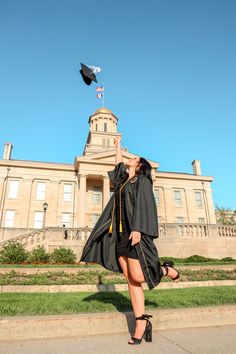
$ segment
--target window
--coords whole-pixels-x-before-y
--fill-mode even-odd
[[[93,214],[92,217],[92,227],[94,227],[99,218],[100,215],[96,214]]]
[[[43,224],[44,212],[38,211],[37,210],[34,214],[34,228],[42,228],[43,226]]]
[[[202,194],[199,190],[199,192],[195,192],[195,197],[196,207],[200,207],[198,208],[202,207]]]
[[[93,195],[92,199],[94,204],[100,203],[102,202],[102,198],[101,189],[98,187],[94,187],[93,190]]]
[[[6,210],[5,217],[5,227],[14,227],[15,211],[13,210]]]
[[[181,191],[174,191],[175,206],[178,207],[182,206],[181,205]]]
[[[38,182],[37,185],[36,200],[45,200],[45,196],[46,184],[45,182]]]
[[[205,222],[205,218],[198,218],[198,223],[204,224]]]
[[[71,202],[72,198],[72,184],[64,184],[64,201],[67,202]]]
[[[15,180],[11,180],[9,186],[8,198],[13,199],[17,199],[18,190],[19,182],[20,181]]]
[[[176,223],[180,224],[184,223],[184,218],[182,217],[177,217],[176,219]]]
[[[157,206],[161,205],[160,204],[159,194],[159,190],[154,190],[154,194],[156,205]]]
[[[104,123],[104,132],[107,132],[107,123]]]
[[[71,225],[71,214],[69,213],[62,213],[62,224],[66,225],[64,226],[66,227],[70,227]]]

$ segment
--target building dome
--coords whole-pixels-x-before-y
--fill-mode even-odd
[[[98,109],[94,112],[94,114],[93,115],[101,113],[104,113],[113,114],[113,112],[107,108],[103,107]]]
[[[116,116],[115,115],[110,109],[103,107],[102,107],[98,109],[89,117],[89,124],[91,123],[91,119],[98,119],[97,118],[97,117],[95,118],[95,116],[103,117],[101,116],[105,117],[103,116],[104,114],[106,118],[108,114],[111,118],[113,117],[116,121],[116,122],[118,121],[118,117]]]

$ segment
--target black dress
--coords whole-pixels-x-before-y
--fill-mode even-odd
[[[137,251],[136,250],[135,246],[131,246],[131,244],[132,240],[128,240],[131,232],[128,221],[125,205],[125,191],[126,185],[122,185],[115,193],[116,204],[116,208],[115,211],[116,215],[117,235],[118,235],[116,248],[118,257],[123,256],[134,259],[138,259]],[[120,229],[120,225],[122,225],[121,228],[123,229]],[[121,206],[120,204],[121,201]]]

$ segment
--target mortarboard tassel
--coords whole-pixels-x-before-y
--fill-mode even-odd
[[[111,222],[109,229],[109,233],[112,233],[112,224]]]

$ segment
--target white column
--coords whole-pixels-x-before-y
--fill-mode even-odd
[[[103,179],[103,211],[106,206],[110,198],[110,182],[109,177],[104,176]]]
[[[86,182],[87,176],[82,174],[80,176],[79,174],[79,179],[80,183],[79,187],[79,227],[85,227],[86,225]]]

